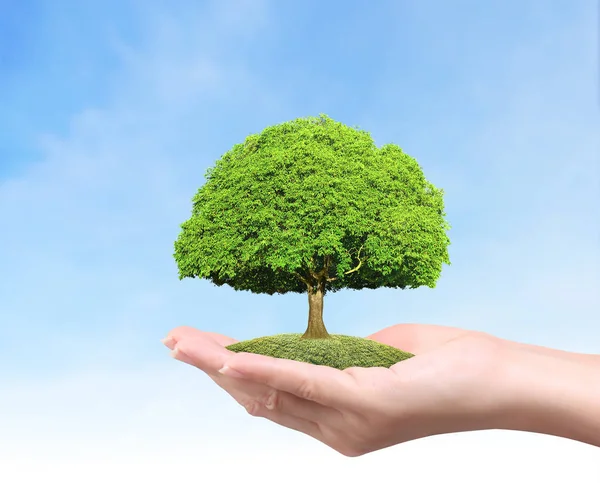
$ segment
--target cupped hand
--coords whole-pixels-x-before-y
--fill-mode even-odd
[[[252,415],[266,418],[276,423],[307,434],[346,456],[358,456],[403,442],[437,434],[493,428],[502,411],[502,394],[501,379],[497,373],[507,350],[502,340],[485,334],[448,327],[414,324],[398,324],[366,337],[412,353],[416,356],[388,368],[351,368],[340,370],[329,367],[247,353],[234,353],[224,347],[237,341],[226,336],[185,327],[173,329],[164,342],[176,359],[194,366],[205,372]]]

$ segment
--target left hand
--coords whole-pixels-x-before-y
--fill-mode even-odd
[[[201,369],[246,408],[249,414],[267,418],[276,423],[307,434],[346,456],[358,456],[403,442],[435,434],[493,428],[498,402],[496,395],[502,395],[502,388],[494,373],[502,356],[502,341],[489,335],[454,328],[423,325],[401,324],[376,333],[368,338],[393,345],[395,340],[403,340],[402,348],[418,355],[389,368],[349,368],[342,371],[329,367],[247,353],[233,353],[224,347],[237,341],[225,336],[184,327],[173,330],[165,340],[165,345],[173,350],[173,357]]]

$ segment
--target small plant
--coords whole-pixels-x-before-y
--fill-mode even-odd
[[[413,355],[363,338],[329,334],[323,320],[324,295],[344,289],[434,287],[444,264],[449,264],[447,230],[442,191],[427,181],[418,163],[394,144],[376,147],[369,133],[337,122],[324,115],[317,117],[302,118],[269,127],[260,133],[249,136],[226,153],[207,171],[206,180],[193,199],[192,215],[184,224],[175,245],[175,257],[181,278],[204,278],[219,286],[226,284],[236,289],[268,294],[307,293],[309,306],[307,327],[304,333],[269,336],[233,344],[227,348],[237,352],[251,352],[335,367],[388,367]]]

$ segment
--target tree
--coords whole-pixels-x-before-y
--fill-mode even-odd
[[[449,265],[447,229],[442,191],[427,181],[418,163],[392,143],[377,149],[369,133],[337,122],[324,115],[317,117],[302,118],[267,128],[259,134],[251,135],[222,156],[206,174],[206,182],[194,197],[191,218],[181,225],[182,229],[175,244],[175,255],[180,277],[204,278],[219,286],[226,284],[236,289],[268,294],[307,293],[309,304],[308,326],[302,338],[329,338],[323,319],[324,294],[342,289],[435,287],[444,263]]]

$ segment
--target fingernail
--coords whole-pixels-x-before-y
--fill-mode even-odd
[[[168,354],[175,359],[178,359],[180,354],[180,352],[178,348],[176,347]]]
[[[160,341],[168,348],[172,350],[173,350],[176,344],[174,339],[172,337],[168,337]]]
[[[244,375],[238,371],[233,369],[226,365],[224,365],[218,372],[229,377],[238,378],[244,378]]]

